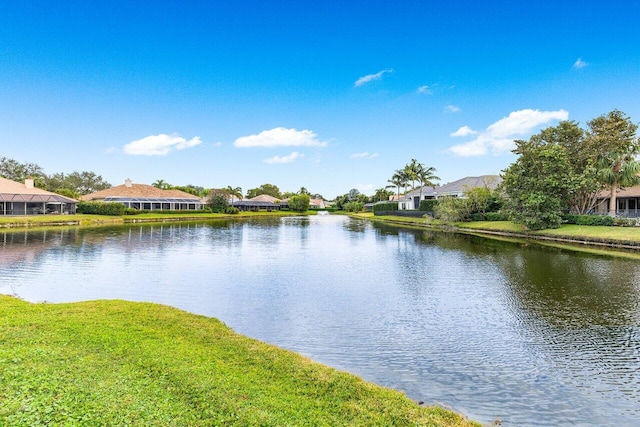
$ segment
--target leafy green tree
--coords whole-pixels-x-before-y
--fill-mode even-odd
[[[32,163],[21,163],[13,159],[5,157],[0,157],[0,176],[17,182],[24,182],[25,178],[30,178],[34,179],[35,185],[43,188],[46,175],[43,170],[39,165]]]
[[[520,155],[517,160],[504,171],[503,187],[506,194],[505,210],[512,221],[522,224],[532,230],[548,228],[556,228],[560,225],[562,212],[567,207],[569,197],[574,187],[574,180],[568,173],[570,169],[570,164],[567,153],[563,148],[557,145],[539,145],[517,140],[514,152]]]
[[[200,196],[201,192],[197,189],[192,186],[171,186],[165,189],[179,190],[196,196]]]
[[[280,190],[276,185],[266,183],[259,187],[247,190],[246,198],[252,198],[263,194],[268,195],[282,200],[282,196]]]
[[[640,141],[636,135],[638,126],[631,122],[630,118],[618,110],[614,110],[609,113],[596,118],[587,123],[589,128],[587,139],[595,146],[599,147],[599,154],[596,167],[598,176],[610,191],[609,216],[615,216],[616,210],[616,193],[620,187],[636,185],[640,183],[638,175],[640,171],[640,165],[635,158],[640,152]]]
[[[303,187],[302,186],[298,192],[299,195],[306,195],[310,196],[311,194],[304,186]]]
[[[350,201],[344,204],[343,209],[348,212],[361,212],[364,208],[364,203],[360,201],[354,200],[355,201]]]
[[[225,213],[227,208],[229,205],[228,198],[229,200],[229,193],[224,189],[212,189],[209,194],[207,198],[207,205],[211,208],[212,212],[219,213]]]
[[[388,190],[385,188],[378,188],[380,189],[376,189],[374,194],[372,198],[372,202],[386,201],[390,200],[389,199],[393,194],[393,192]]]
[[[309,195],[305,194],[299,194],[301,195],[296,195],[289,198],[288,205],[290,209],[299,212],[304,212],[309,209],[310,199]]]

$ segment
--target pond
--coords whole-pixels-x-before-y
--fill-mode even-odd
[[[0,233],[0,293],[12,294],[33,302],[64,302],[97,299],[120,299],[157,302],[220,319],[238,332],[303,354],[317,361],[353,373],[378,384],[399,389],[415,400],[445,405],[487,424],[500,416],[504,425],[531,426],[568,425],[634,425],[640,417],[640,262],[628,259],[592,255],[529,244],[511,243],[458,234],[405,229],[337,216],[321,216],[198,223],[183,223]]]

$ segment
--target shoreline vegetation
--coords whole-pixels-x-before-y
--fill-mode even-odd
[[[120,225],[136,223],[156,223],[186,221],[200,221],[257,218],[265,217],[286,216],[315,215],[316,211],[299,212],[289,211],[261,211],[257,212],[243,212],[236,214],[204,213],[166,214],[147,213],[136,215],[127,215],[119,216],[84,214],[37,216],[12,216],[0,217],[0,228],[5,230],[44,227],[71,226],[81,226]]]
[[[392,216],[375,216],[371,213],[359,213],[350,215],[351,217],[394,224],[401,226],[414,227],[456,232],[460,233],[481,235],[488,238],[509,238],[530,241],[565,244],[564,248],[580,251],[597,248],[623,249],[636,251],[640,249],[640,228],[630,227],[596,226],[588,226],[568,224],[561,225],[559,228],[530,231],[523,226],[509,221],[480,221],[448,223],[428,218],[419,218]],[[616,255],[612,251],[607,254]]]
[[[55,304],[32,304],[10,296],[0,295],[0,412],[0,424],[15,425],[142,425],[147,426],[194,425],[306,425],[329,426],[364,425],[391,426],[481,426],[454,412],[437,406],[421,406],[399,391],[375,385],[350,374],[322,365],[295,353],[237,334],[217,319],[189,313],[164,305],[116,300]]]

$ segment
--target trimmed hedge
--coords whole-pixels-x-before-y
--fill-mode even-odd
[[[584,225],[599,226],[611,226],[616,225],[613,218],[611,216],[603,215],[590,215],[568,214],[564,214],[563,217],[564,222],[568,224]]]
[[[225,214],[239,214],[240,211],[239,208],[231,206],[229,207],[227,207],[225,212],[227,213]]]
[[[102,215],[121,216],[125,214],[125,205],[121,203],[115,202],[103,202],[94,201],[90,202],[80,202],[77,204],[76,211],[77,213]]]
[[[430,212],[434,211],[438,203],[438,200],[434,199],[427,199],[429,200],[424,200],[420,201],[419,210],[422,211],[430,211]]]
[[[384,211],[397,211],[398,209],[398,203],[381,203],[377,204],[374,204],[372,209],[374,213]]]

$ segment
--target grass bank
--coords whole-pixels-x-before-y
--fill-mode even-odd
[[[78,214],[70,215],[54,215],[18,216],[8,217],[0,216],[0,228],[8,228],[13,229],[41,227],[64,226],[80,226],[113,225],[130,223],[151,222],[164,222],[183,221],[229,219],[238,219],[260,217],[311,215],[315,215],[317,211],[308,211],[303,213],[288,211],[262,211],[258,212],[243,212],[234,215],[209,213],[161,214],[149,213],[134,215],[115,216]]]
[[[488,235],[506,236],[520,238],[585,245],[640,250],[640,227],[590,226],[565,224],[556,229],[550,229],[535,231],[529,231],[522,225],[506,221],[484,221],[447,223],[429,218],[419,218],[388,216],[374,216],[371,212],[352,215],[353,217],[375,220],[407,226],[425,227],[463,232],[470,232]]]
[[[32,304],[0,294],[0,425],[42,425],[237,426],[280,426],[284,425],[327,426],[365,425],[386,426],[467,426],[478,425],[440,407],[420,407],[400,392],[380,387],[353,376],[313,362],[299,355],[237,334],[216,319],[191,314],[161,305],[120,301],[97,301],[68,304]]]

